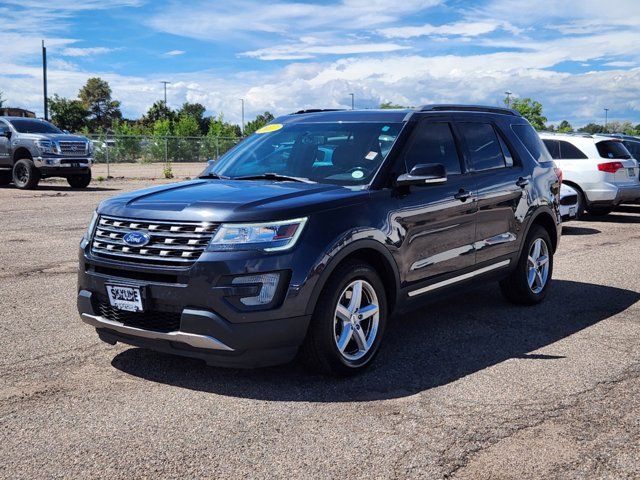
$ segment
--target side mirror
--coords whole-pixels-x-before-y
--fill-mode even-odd
[[[447,176],[445,167],[441,164],[417,164],[411,169],[410,173],[401,175],[396,179],[396,186],[426,185],[433,184],[441,184],[447,182]]]

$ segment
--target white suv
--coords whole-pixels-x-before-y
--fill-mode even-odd
[[[577,213],[578,217],[585,210],[594,215],[605,215],[611,212],[615,206],[621,203],[634,201],[640,199],[640,187],[638,163],[632,157],[620,139],[597,135],[581,134],[558,134],[542,132],[540,136],[555,162],[563,172],[563,182],[577,190],[579,199]]]

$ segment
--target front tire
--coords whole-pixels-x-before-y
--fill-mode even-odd
[[[501,291],[510,302],[522,305],[532,305],[537,304],[544,300],[550,287],[553,269],[553,249],[549,234],[541,225],[534,225],[527,236],[523,250],[515,270],[505,279],[500,282]]]
[[[20,159],[14,164],[12,177],[14,185],[19,189],[35,189],[40,181],[40,174],[38,170],[31,159]]]
[[[68,184],[73,188],[86,188],[90,183],[92,178],[90,170],[88,173],[69,176],[67,179]]]
[[[377,272],[369,265],[360,261],[348,261],[337,268],[325,286],[317,302],[307,336],[301,350],[302,359],[312,370],[337,376],[349,376],[361,372],[371,363],[378,351],[387,322],[387,304],[384,286]]]

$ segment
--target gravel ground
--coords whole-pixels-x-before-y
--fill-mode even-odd
[[[254,477],[341,477],[356,478],[389,477],[495,479],[548,478],[640,478],[640,450],[640,206],[628,206],[605,218],[568,223],[556,259],[555,280],[547,302],[532,308],[516,308],[504,302],[495,284],[421,309],[392,323],[378,360],[366,374],[351,380],[336,380],[307,373],[297,365],[251,371],[215,369],[195,361],[121,345],[113,347],[100,343],[94,330],[80,322],[75,307],[77,245],[93,209],[102,198],[155,183],[150,181],[107,181],[85,191],[74,191],[59,182],[44,182],[38,190],[26,192],[0,187],[0,332],[6,348],[0,363],[0,478]]]

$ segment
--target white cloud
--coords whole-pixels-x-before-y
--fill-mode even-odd
[[[178,56],[185,54],[186,52],[182,50],[172,50],[164,53],[165,56],[171,56],[169,57]]]
[[[426,24],[419,26],[405,26],[384,28],[379,30],[380,34],[388,38],[403,38],[405,39],[414,37],[440,35],[445,36],[455,36],[472,37],[490,33],[504,26],[510,29],[510,25],[498,22],[485,21],[481,22],[459,22],[446,24],[437,26],[430,24]]]
[[[116,49],[104,47],[88,47],[84,48],[76,47],[69,47],[64,49],[60,53],[61,55],[71,57],[87,57],[102,54],[108,53],[113,51]]]
[[[320,55],[346,55],[368,53],[378,53],[398,51],[410,48],[409,47],[391,43],[361,43],[351,44],[347,43],[343,44],[328,45],[308,43],[303,42],[298,44],[280,45],[241,53],[240,56],[256,58],[263,60],[289,60],[308,59]]]

